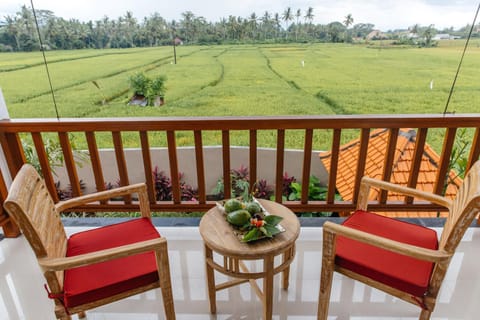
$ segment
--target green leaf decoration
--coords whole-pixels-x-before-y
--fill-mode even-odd
[[[266,223],[265,225],[259,228],[258,229],[266,236],[271,238],[272,236],[272,234],[268,231],[269,230],[264,227],[267,226]]]
[[[276,226],[283,218],[279,216],[273,215],[269,215],[264,218],[265,223],[271,226]]]
[[[242,242],[247,242],[257,240],[262,234],[262,232],[257,228],[253,228],[245,234],[242,239]]]
[[[280,231],[277,227],[267,224],[265,224],[263,228],[269,233],[271,238],[272,237],[277,234],[282,232]]]

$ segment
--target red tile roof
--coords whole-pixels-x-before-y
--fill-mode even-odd
[[[336,188],[344,200],[353,200],[353,196],[356,173],[356,169],[360,146],[360,139],[356,139],[340,147],[338,164]],[[407,186],[409,172],[412,164],[415,149],[416,131],[408,129],[401,129],[398,136],[394,159],[391,182],[401,185]],[[383,172],[383,168],[388,145],[389,129],[378,129],[371,132],[369,142],[367,153],[367,160],[364,175],[374,178],[381,179]],[[438,170],[438,164],[441,157],[426,143],[422,159],[417,184],[417,189],[429,192],[433,192]],[[450,171],[450,181],[445,194],[449,199],[454,197],[459,186],[462,182],[462,179],[458,177],[454,171]],[[380,214],[396,217],[437,217],[437,212],[385,212]],[[327,171],[330,170],[331,152],[322,152],[319,156]],[[405,198],[393,193],[388,193],[388,200],[402,200]],[[376,200],[379,194],[378,190],[372,190],[369,196],[369,200]]]

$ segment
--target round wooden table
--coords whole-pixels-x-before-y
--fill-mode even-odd
[[[223,212],[216,207],[209,210],[201,219],[199,230],[204,241],[208,292],[211,313],[216,313],[216,291],[228,288],[249,281],[263,304],[263,319],[268,320],[272,318],[273,287],[273,278],[275,274],[283,271],[282,284],[282,289],[288,289],[289,267],[295,256],[295,242],[300,232],[300,224],[298,219],[292,211],[278,203],[259,199],[260,204],[271,214],[284,217],[280,224],[285,228],[285,232],[280,233],[271,238],[262,239],[248,243],[242,243],[234,233],[231,225],[226,220]],[[250,272],[243,260],[256,260],[263,261],[263,270],[259,272]],[[215,284],[214,269],[235,279],[220,284]],[[263,292],[259,287],[255,279],[263,278]],[[275,258],[279,255],[283,255],[279,265],[275,265]],[[221,258],[215,261],[213,252],[217,253]]]

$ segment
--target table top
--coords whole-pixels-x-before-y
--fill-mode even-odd
[[[227,256],[248,259],[256,259],[261,258],[266,255],[276,255],[282,252],[293,244],[298,237],[300,230],[300,224],[298,218],[291,210],[280,204],[268,200],[258,199],[261,204],[270,214],[282,217],[284,219],[279,223],[287,230],[276,235],[272,238],[266,238],[247,243],[241,242],[239,238],[234,234],[232,226],[226,221],[224,213],[216,207],[209,210],[201,219],[199,229],[202,237],[206,245],[216,252]]]

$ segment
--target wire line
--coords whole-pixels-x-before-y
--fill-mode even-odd
[[[449,94],[443,113],[444,116],[447,112],[447,111],[453,92],[459,72],[469,43],[475,24],[480,10],[480,3],[479,3],[473,22],[471,26],[469,34],[467,38],[463,52],[452,84]]]
[[[50,74],[47,61],[46,59],[45,50],[42,40],[40,30],[36,13],[33,3],[33,0],[30,0],[34,17],[35,22],[39,40],[40,44],[40,49],[43,55],[44,64],[45,66],[49,84],[53,102],[56,114],[57,120],[59,120],[59,115],[57,106],[54,92]]]

